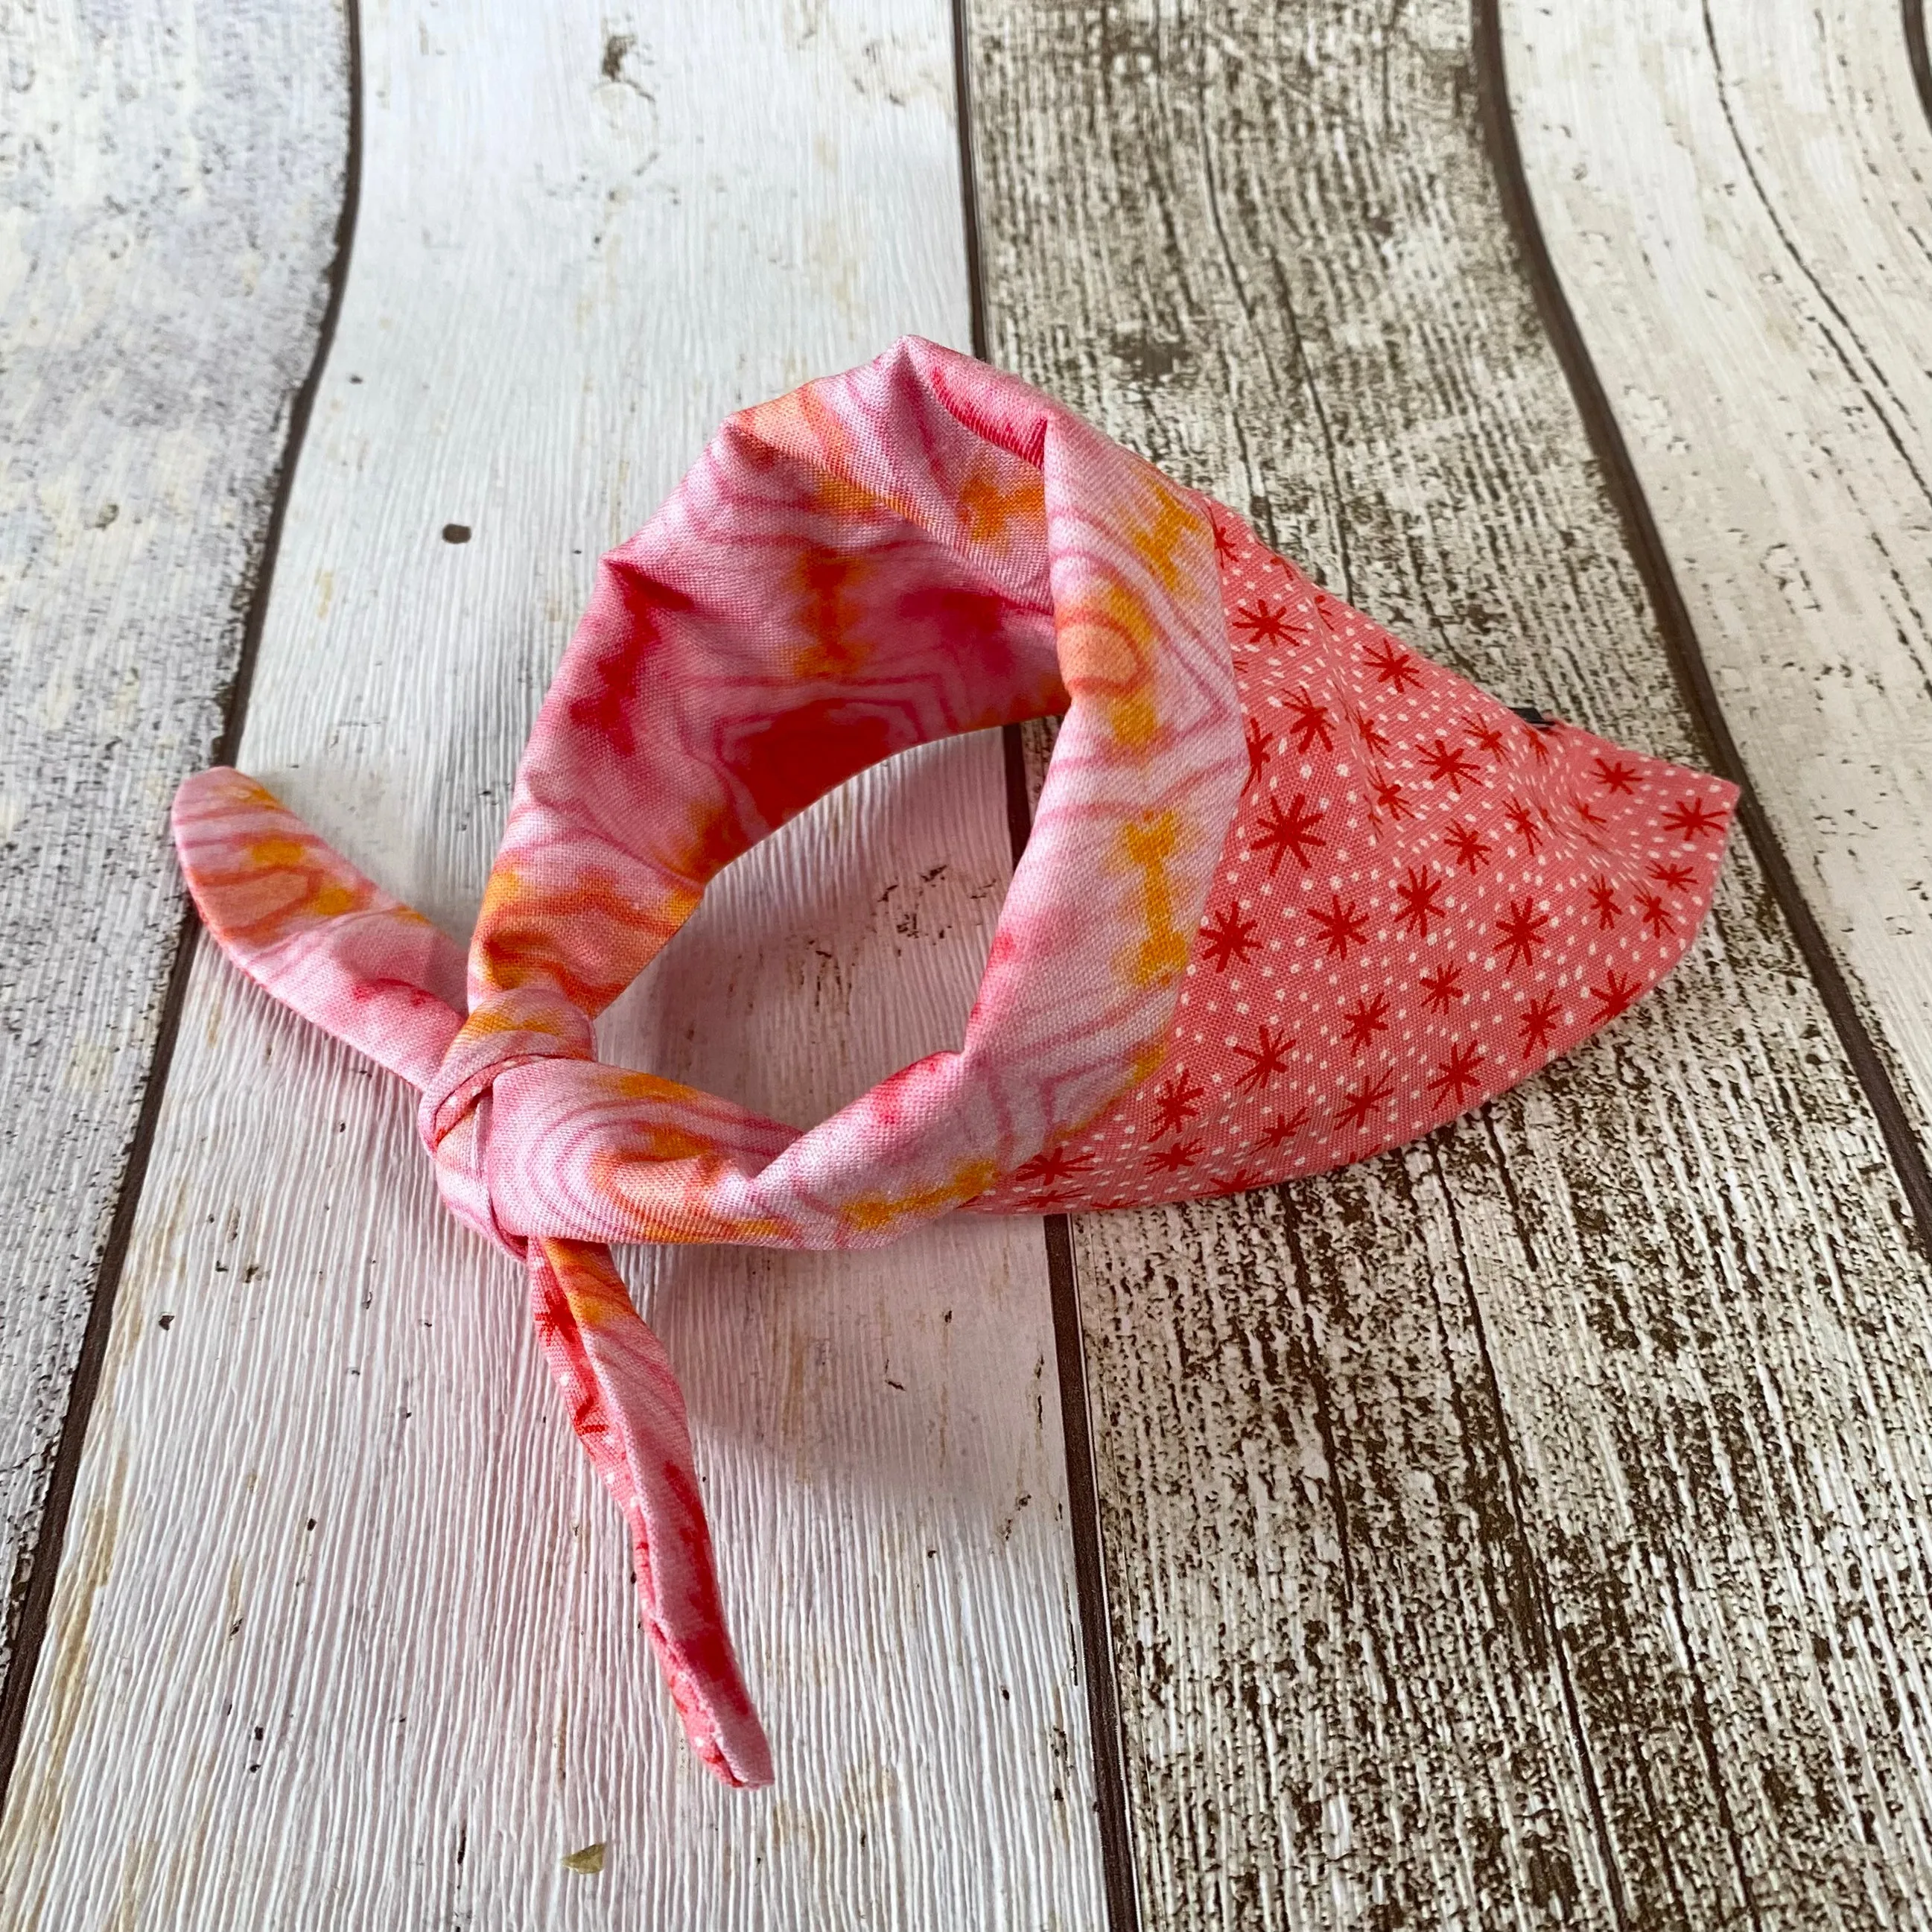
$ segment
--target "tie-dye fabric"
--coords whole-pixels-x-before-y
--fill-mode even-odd
[[[945,1211],[1081,1210],[1239,1190],[1347,1162],[1420,1135],[1522,1078],[1625,1009],[1682,955],[1710,899],[1736,796],[1731,785],[1514,712],[1408,648],[1264,548],[1232,512],[1178,485],[1040,394],[970,359],[909,339],[871,364],[735,416],[652,521],[610,556],[535,726],[469,956],[326,847],[250,778],[216,770],[184,785],[174,809],[181,862],[206,925],[228,956],[276,997],[422,1090],[418,1124],[449,1208],[528,1265],[535,1319],[579,1434],[632,1527],[646,1621],[695,1750],[728,1782],[767,1781],[770,1756],[725,1631],[682,1404],[668,1364],[610,1261],[608,1244],[670,1240],[830,1249],[879,1244]],[[964,1036],[803,1130],[671,1081],[595,1060],[590,1024],[672,937],[722,867],[849,776],[916,744],[1046,715],[1063,716],[1030,840],[1015,872]]]

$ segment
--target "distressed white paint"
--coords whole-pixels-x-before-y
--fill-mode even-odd
[[[1795,0],[1641,0],[1608,8],[1504,0],[1507,58],[1520,140],[1544,232],[1638,471],[1750,777],[1905,1085],[1922,1133],[1932,1141],[1932,128],[1913,89],[1897,0],[1820,8]]]
[[[568,1434],[530,1336],[514,1271],[442,1214],[399,1087],[272,1008],[204,949],[193,980],[0,1847],[0,1924],[211,1926],[1083,1927],[1097,1920],[1097,1876],[1042,1246],[1036,1223],[955,1222],[874,1256],[791,1258],[700,1250],[631,1261],[685,1381],[734,1627],[776,1747],[775,1792],[727,1793],[690,1760],[635,1624],[621,1528]],[[519,747],[602,548],[642,520],[728,408],[866,356],[905,328],[958,340],[966,317],[946,14],[938,0],[874,0],[848,7],[688,4],[629,14],[473,2],[368,12],[363,211],[341,325],[298,473],[242,760],[381,879],[458,932],[472,918]],[[961,1028],[1007,872],[998,742],[946,746],[861,781],[735,870],[604,1030],[610,1052],[803,1121]],[[601,1873],[567,1870],[564,1854],[600,1840]]]
[[[1276,1192],[1076,1222],[1074,1232],[1143,1923],[1168,1932],[1339,1932],[1364,1927],[1851,1932],[1932,1922],[1932,1286],[1876,1125],[1750,851],[1738,843],[1708,929],[1664,988],[1562,1063],[1418,1146]],[[1701,756],[1604,482],[1508,231],[1478,118],[1468,0],[1271,0],[1268,5],[1122,0],[1104,9],[980,0],[974,88],[996,352],[1179,475],[1237,505],[1280,545],[1423,648],[1496,690],[1674,758]],[[1736,348],[1742,372],[1790,368],[1771,335]]]
[[[322,310],[347,142],[341,20],[328,0],[196,5],[194,0],[148,0],[134,10],[49,0],[0,16],[7,82],[0,113],[0,1669],[4,1669],[76,1358],[153,1049],[182,904],[166,837],[166,800],[214,744],[286,442],[290,399],[310,366]]]

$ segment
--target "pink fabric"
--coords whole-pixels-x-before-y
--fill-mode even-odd
[[[682,1400],[659,1344],[630,1304],[607,1244],[647,1240],[831,1248],[878,1245],[943,1212],[1087,1209],[1226,1192],[1328,1168],[1412,1138],[1514,1083],[1624,1010],[1681,956],[1711,898],[1735,788],[1558,724],[1532,725],[1315,586],[1241,525],[1012,377],[910,338],[872,364],[734,416],[651,524],[610,556],[533,730],[469,957],[325,846],[253,780],[217,770],[184,784],[174,808],[181,860],[202,918],[229,956],[278,998],[422,1090],[419,1125],[451,1209],[528,1264],[536,1321],[580,1435],[632,1526],[646,1623],[695,1749],[728,1782],[768,1781],[770,1756],[725,1632]],[[1064,713],[1030,841],[1016,872],[960,1048],[920,1060],[805,1131],[672,1082],[594,1061],[590,1024],[670,939],[722,866],[844,779],[896,752],[950,734]]]

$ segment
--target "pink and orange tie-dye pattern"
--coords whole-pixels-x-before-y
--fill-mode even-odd
[[[650,524],[610,556],[532,733],[469,956],[346,864],[249,778],[214,770],[184,785],[174,814],[183,868],[206,924],[228,956],[278,998],[422,1089],[418,1124],[450,1208],[527,1264],[535,1318],[578,1431],[632,1528],[646,1621],[694,1748],[728,1782],[767,1781],[770,1756],[725,1631],[682,1405],[667,1361],[610,1263],[608,1244],[642,1240],[825,1248],[878,1245],[943,1212],[1085,1209],[1233,1191],[1352,1160],[1450,1120],[1568,1048],[1646,992],[1681,956],[1710,899],[1735,796],[1732,787],[1551,723],[1533,724],[1405,646],[1264,549],[1232,514],[1176,484],[1022,382],[911,339],[873,363],[734,416]],[[806,1131],[669,1081],[596,1063],[590,1024],[671,938],[722,866],[847,778],[896,752],[953,733],[1064,713],[1030,842],[1016,869],[960,1047],[916,1062]]]

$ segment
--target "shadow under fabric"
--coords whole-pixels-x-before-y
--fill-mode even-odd
[[[1333,1167],[1411,1139],[1517,1082],[1624,1010],[1676,962],[1709,904],[1735,788],[1550,721],[1532,724],[1314,586],[1222,506],[1184,488],[1017,379],[911,338],[869,364],[734,416],[651,523],[610,556],[535,725],[469,954],[353,868],[248,777],[217,769],[184,784],[173,810],[179,856],[202,918],[227,956],[275,997],[422,1090],[418,1124],[448,1206],[527,1265],[534,1318],[577,1432],[630,1524],[645,1621],[694,1750],[728,1783],[768,1783],[771,1757],[727,1634],[683,1405],[668,1361],[612,1265],[609,1244],[672,1240],[826,1249],[877,1245],[944,1212],[1076,1211],[1226,1193]],[[676,932],[721,868],[837,784],[874,762],[938,737],[1058,713],[1065,718],[960,1047],[919,1060],[803,1132],[692,1088],[594,1060],[591,1024]]]

